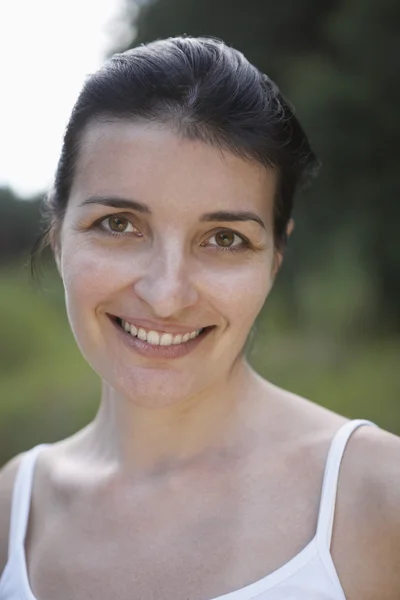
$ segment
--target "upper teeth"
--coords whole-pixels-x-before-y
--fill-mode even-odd
[[[166,346],[183,343],[198,336],[201,331],[201,328],[190,333],[187,333],[183,335],[179,334],[174,335],[169,333],[162,333],[152,330],[147,331],[141,327],[137,328],[136,326],[121,319],[121,325],[126,331],[135,337],[137,337],[141,340],[153,345],[161,345]]]

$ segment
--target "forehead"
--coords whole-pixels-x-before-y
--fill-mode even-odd
[[[250,204],[267,215],[272,207],[276,183],[276,174],[255,161],[243,159],[229,151],[225,151],[198,140],[191,140],[178,135],[165,126],[144,122],[113,121],[109,122],[94,122],[87,127],[82,137],[71,196],[71,200],[98,194],[134,198],[152,205],[158,203],[169,206],[173,203],[184,203],[185,207],[195,211],[197,206],[201,209],[206,204],[213,204],[215,209],[231,207],[242,209]]]

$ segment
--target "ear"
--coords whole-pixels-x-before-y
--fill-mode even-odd
[[[275,279],[281,267],[283,260],[283,251],[279,251],[275,253],[273,264],[272,275],[273,279]],[[287,240],[288,240],[292,233],[294,229],[295,224],[293,219],[290,219],[288,223],[286,228],[286,232]]]
[[[291,218],[289,221],[286,230],[287,238],[288,240],[294,230],[295,224],[295,223],[293,219]]]
[[[62,278],[61,255],[61,246],[59,240],[59,236],[54,227],[49,231],[49,240],[50,244],[58,271],[61,278]]]

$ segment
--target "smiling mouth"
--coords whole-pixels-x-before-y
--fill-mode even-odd
[[[145,330],[144,328],[138,327],[118,317],[113,317],[113,319],[118,326],[131,336],[148,344],[151,346],[177,346],[186,345],[189,341],[208,333],[215,326],[210,326],[195,330],[189,333],[181,334],[162,333],[154,330]]]

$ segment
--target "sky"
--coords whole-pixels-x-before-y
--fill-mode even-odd
[[[101,65],[109,51],[115,48],[115,41],[127,39],[128,31],[123,18],[127,0],[0,0],[0,186],[9,186],[20,196],[27,197],[47,190],[51,184],[61,147],[64,130],[74,103],[86,76]]]

